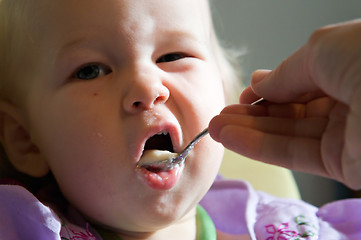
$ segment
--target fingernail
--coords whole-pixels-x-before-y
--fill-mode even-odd
[[[263,70],[257,70],[252,74],[251,81],[252,85],[258,84],[258,83],[262,82],[263,78],[264,80],[267,75],[268,77],[268,74],[272,71],[270,70],[265,70],[261,69]]]

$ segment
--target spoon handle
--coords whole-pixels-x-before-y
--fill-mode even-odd
[[[185,160],[188,154],[201,139],[203,137],[207,134],[209,133],[208,128],[208,127],[201,132],[197,135],[195,137],[183,150],[183,151],[179,153],[179,155],[171,160],[171,164],[175,164]],[[261,98],[250,104],[252,105],[256,105],[261,104],[266,101],[264,98]]]
[[[188,155],[189,151],[193,149],[195,145],[196,144],[200,141],[202,137],[203,137],[207,134],[209,133],[208,128],[208,127],[206,128],[195,137],[184,149],[179,155],[182,159],[186,157]]]

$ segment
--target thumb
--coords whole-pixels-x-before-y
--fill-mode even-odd
[[[294,100],[300,98],[306,93],[322,92],[337,100],[349,105],[355,98],[359,98],[359,93],[361,90],[360,71],[361,67],[361,61],[360,57],[361,51],[360,45],[361,35],[361,19],[348,22],[326,26],[314,32],[310,37],[306,44],[284,61],[274,70],[268,74],[260,73],[255,73],[251,83],[254,93],[271,101],[282,102]]]
[[[251,80],[251,85],[254,92],[258,95],[272,102],[286,102],[295,100],[300,98],[307,93],[318,91],[318,88],[308,73],[306,52],[305,48],[301,48],[288,58],[281,63],[277,68],[271,71],[267,70],[258,70],[253,73]]]

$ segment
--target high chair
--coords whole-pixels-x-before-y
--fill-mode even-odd
[[[226,149],[223,161],[220,170],[220,174],[225,177],[231,179],[236,179],[245,180],[251,183],[254,189],[263,191],[279,197],[287,198],[300,199],[300,194],[296,183],[291,171],[284,168],[271,165],[251,160]]]

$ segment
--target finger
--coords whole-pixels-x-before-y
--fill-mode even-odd
[[[327,98],[321,98],[306,104],[277,104],[267,103],[267,105],[261,105],[237,104],[228,106],[222,110],[219,116],[213,118],[209,125],[209,130],[213,138],[218,141],[219,134],[222,128],[227,125],[238,125],[250,127],[259,127],[259,130],[285,134],[286,131],[296,134],[300,131],[300,136],[318,136],[324,129],[325,124],[327,124],[329,113],[334,105],[334,100]],[[277,124],[282,131],[271,130],[276,128]],[[291,129],[300,129],[293,132]],[[263,118],[256,118],[258,117],[265,117]],[[252,122],[255,125],[251,125]],[[313,132],[313,135],[310,132]]]
[[[267,108],[266,108],[263,106],[259,105],[239,104],[233,104],[235,105],[230,105],[224,108],[221,112],[221,114],[240,114],[244,115],[261,116],[267,116],[268,114]]]
[[[252,74],[251,79],[256,82],[259,82],[260,81],[272,72],[272,70],[263,69],[259,69],[255,71]]]
[[[257,116],[268,116],[279,117],[294,118],[317,117],[328,117],[329,113],[336,103],[333,99],[325,97],[321,97],[323,98],[318,98],[304,104],[291,103],[289,104],[278,104],[266,101],[259,104],[254,105],[244,104],[236,104],[228,106],[223,109],[221,113],[235,114],[239,114]]]
[[[239,103],[242,104],[250,104],[261,98],[260,96],[256,95],[253,91],[251,87],[248,87],[244,89],[240,95],[239,99]]]
[[[266,117],[257,117],[245,115],[233,114],[223,114],[211,120],[213,125],[217,125],[218,130],[219,134],[222,130],[222,129],[228,126],[238,126],[246,128],[254,129],[258,131],[277,135],[288,136],[315,138],[320,139],[328,123],[328,119],[324,118],[306,118],[298,119],[284,118]]]
[[[351,188],[357,190],[361,189],[361,154],[360,142],[361,140],[361,130],[360,126],[361,118],[361,111],[360,113],[361,106],[361,102],[359,98],[358,101],[351,107],[349,116],[347,120],[347,124],[348,128],[346,129],[345,136],[344,150],[342,154],[343,164],[342,168],[343,170],[343,175],[345,179],[345,183]]]
[[[361,188],[361,177],[360,172],[361,166],[361,162],[359,158],[356,159],[351,156],[345,151],[342,157],[343,161],[343,168],[342,168],[344,179],[343,178],[343,183],[349,187],[355,190],[360,190]]]
[[[294,170],[307,172],[324,176],[328,176],[320,156],[320,140],[309,138],[299,138],[269,134],[253,129],[241,127],[243,126],[228,125],[222,129],[219,138],[224,146],[229,149],[247,157],[267,163],[280,166]],[[306,151],[303,149],[309,149]]]
[[[358,101],[360,102],[357,102],[351,106],[348,117],[347,121],[346,138],[345,137],[346,144],[346,150],[351,159],[359,159],[357,160],[361,162],[361,150],[360,146],[361,136],[361,126],[360,128],[361,120],[361,96]]]
[[[334,107],[337,102],[333,99],[328,97],[321,97],[308,102],[306,105],[305,116],[308,117],[328,117],[330,113]]]

